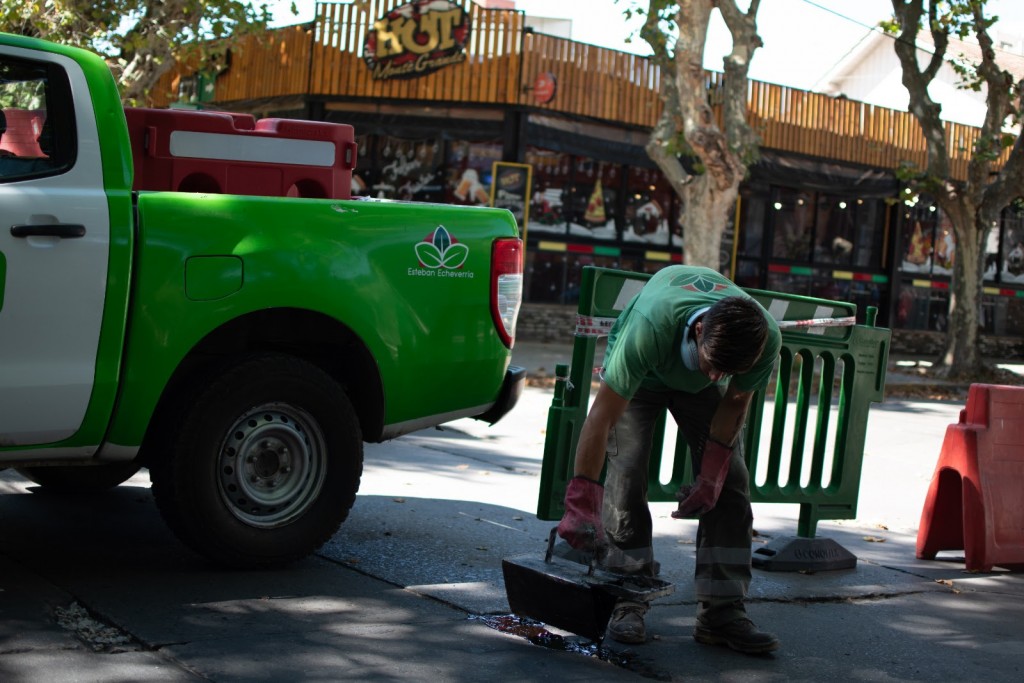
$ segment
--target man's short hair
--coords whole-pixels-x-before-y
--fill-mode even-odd
[[[713,304],[702,319],[701,343],[707,358],[714,368],[729,375],[742,374],[750,370],[760,357],[768,338],[768,324],[763,309],[750,298],[738,296],[730,296],[722,299]]]

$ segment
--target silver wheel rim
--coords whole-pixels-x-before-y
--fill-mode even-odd
[[[326,475],[327,448],[324,436],[316,421],[303,409],[284,403],[268,403],[249,410],[235,422],[221,445],[219,456],[219,489],[223,501],[234,516],[251,527],[272,528],[288,524],[306,512],[318,498]]]

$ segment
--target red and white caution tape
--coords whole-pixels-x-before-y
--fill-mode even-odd
[[[847,316],[849,317],[831,318],[816,318],[812,319],[784,321],[784,320],[777,321],[777,324],[780,329],[810,327],[831,327],[852,326],[856,324],[856,316]]]
[[[592,337],[600,337],[607,336],[615,322],[617,318],[586,316],[578,314],[576,318],[575,336]],[[855,316],[832,318],[816,318],[800,320],[782,320],[776,321],[779,329],[852,326],[856,324]]]
[[[576,318],[576,323],[575,336],[592,337],[600,337],[607,336],[615,322],[616,318],[586,316],[578,314]]]

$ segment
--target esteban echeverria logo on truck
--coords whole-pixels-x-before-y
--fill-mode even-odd
[[[396,7],[374,22],[365,39],[363,57],[375,80],[417,78],[449,65],[464,62],[470,33],[470,18],[462,7],[448,0],[417,0]]]
[[[414,245],[414,249],[420,268],[408,268],[409,276],[425,277],[475,278],[473,271],[459,271],[469,256],[469,249],[467,245],[460,243],[451,236],[447,229],[440,225],[422,241]]]

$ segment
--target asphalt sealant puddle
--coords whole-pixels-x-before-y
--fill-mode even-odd
[[[547,630],[543,623],[512,614],[513,615],[487,615],[481,616],[471,615],[469,619],[480,621],[489,627],[500,632],[524,638],[533,644],[552,650],[579,654],[607,662],[650,679],[667,681],[672,679],[670,673],[653,668],[631,651],[612,651],[592,641],[558,635]]]

